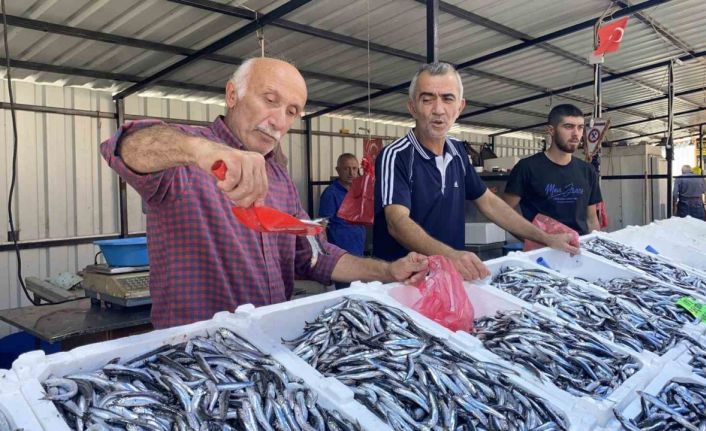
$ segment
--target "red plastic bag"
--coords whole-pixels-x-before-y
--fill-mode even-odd
[[[606,202],[602,201],[597,204],[596,210],[597,208],[598,215],[599,225],[601,229],[607,228],[609,224],[609,220],[607,215],[607,211],[605,207],[605,203]]]
[[[364,155],[361,165],[363,171],[363,175],[353,179],[352,184],[337,213],[338,217],[350,223],[355,224],[372,225],[374,220],[374,190],[375,174],[374,172],[375,160],[382,146],[382,139],[364,139]]]
[[[572,236],[570,244],[579,248],[579,234],[574,230],[552,218],[542,214],[537,214],[533,220],[532,224],[536,226],[541,230],[547,233],[552,234],[568,233]],[[545,247],[545,245],[529,240],[525,240],[524,245],[524,251],[529,251]]]
[[[432,256],[428,258],[429,264],[429,273],[426,278],[421,281],[416,285],[422,296],[412,307],[416,311],[453,331],[461,330],[470,331],[473,326],[474,312],[473,307],[463,286],[463,279],[450,261],[442,256]]]

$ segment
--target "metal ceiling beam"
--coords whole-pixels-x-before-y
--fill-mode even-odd
[[[645,120],[641,120],[628,122],[612,126],[612,128],[618,128],[635,125],[663,119],[668,118],[669,115],[662,115],[664,116],[655,117],[651,119]],[[674,113],[674,116],[679,116],[691,114],[706,111],[706,107],[702,108],[696,108],[689,110]]]
[[[598,18],[594,18],[564,29],[541,36],[530,41],[526,41],[516,45],[455,65],[457,69],[461,69],[506,55],[510,53],[519,51],[544,42],[582,30],[586,28],[592,28]],[[389,89],[376,92],[364,98],[357,98],[339,104],[334,107],[329,108],[313,113],[307,115],[307,118],[312,118],[318,116],[327,114],[354,104],[360,103],[365,100],[377,98],[398,90],[403,89],[409,86],[410,81],[408,81],[394,86]],[[623,9],[612,16],[616,18],[623,16],[670,1],[671,0],[648,0],[638,5]]]
[[[650,99],[610,107],[603,110],[603,113],[615,111],[623,111],[624,109],[660,101],[668,99],[666,95],[660,96]],[[508,130],[490,135],[491,136],[498,136],[506,134],[544,126],[547,124],[546,121],[542,123],[538,123],[526,126],[509,129]],[[706,91],[703,87],[693,89],[675,93],[675,96],[683,96]],[[657,118],[641,112],[641,116],[651,121]],[[628,113],[632,115],[629,111]]]
[[[364,49],[368,50],[368,41],[305,25],[282,19],[278,19],[269,23],[269,25],[289,30]],[[208,0],[167,0],[172,2],[240,18],[251,20],[255,19],[255,12],[243,8],[226,5]],[[369,50],[410,60],[419,63],[424,63],[426,58],[422,55],[412,53],[371,42],[369,42]]]
[[[569,91],[588,87],[593,85],[593,80],[580,83],[550,91],[549,94],[541,94],[527,97],[499,104],[493,107],[461,115],[459,118],[466,118],[494,111],[519,104],[541,99],[553,95],[561,94]],[[663,61],[640,67],[626,71],[617,73],[603,79],[603,82],[609,82],[621,78],[649,71],[663,67],[668,67],[670,60]],[[686,62],[697,58],[706,56],[706,51],[702,51],[696,53],[679,57],[679,61]]]
[[[426,0],[426,63],[433,63],[439,61],[438,30],[439,0]]]
[[[584,29],[593,28],[598,18],[593,18],[582,22],[557,31],[552,32],[536,38],[475,58],[459,64],[458,67],[463,68],[475,65],[513,53],[561,37],[571,34]],[[648,0],[639,4],[622,9],[611,15],[615,19],[629,15],[645,9],[669,2],[671,0]]]
[[[178,46],[110,34],[106,33],[30,19],[7,15],[8,24],[18,27],[39,31],[97,41],[131,47],[186,56],[194,54],[197,50]],[[307,78],[340,83],[363,88],[367,88],[368,82],[304,70],[300,70],[303,76]],[[244,59],[218,54],[209,54],[202,57],[204,59],[226,64],[241,65]],[[387,85],[371,82],[370,87],[376,89],[386,89]]]
[[[197,52],[197,50],[173,45],[152,42],[100,32],[41,21],[13,16],[8,16],[8,23],[18,27],[92,40],[132,47],[187,56]],[[335,76],[304,70],[299,70],[305,78],[341,83],[367,89],[368,82]],[[477,75],[489,79],[510,83],[517,86],[521,86],[539,91],[544,90],[536,86],[485,72],[466,70],[470,74]],[[243,59],[217,54],[209,54],[202,58],[217,62],[236,65],[242,64]],[[518,109],[509,108],[505,111],[524,115],[541,117],[544,115]],[[466,100],[468,106],[489,107],[494,105]],[[370,87],[377,90],[387,89],[387,85],[371,82]],[[399,90],[399,94],[406,94],[406,90]]]
[[[163,69],[149,77],[120,92],[112,97],[115,99],[122,99],[134,93],[143,89],[198,59],[203,58],[205,55],[212,54],[226,47],[236,41],[254,32],[258,29],[312,1],[310,0],[291,0],[267,14],[233,32],[190,55]]]
[[[66,66],[53,65],[44,63],[32,62],[12,59],[12,64],[15,68],[35,71],[44,72],[106,80],[120,82],[140,82],[144,77],[128,74],[105,72]],[[224,87],[195,84],[185,82],[168,80],[163,80],[156,84],[158,86],[184,90],[197,91],[222,95],[224,91]],[[406,112],[401,112],[377,109],[372,109],[370,113],[382,116],[390,116],[399,118],[403,120],[408,120],[409,116]],[[481,127],[486,128],[502,129],[505,126],[496,124],[483,122],[466,121],[457,123],[463,126]],[[308,99],[306,105],[326,108],[335,105],[330,102]],[[352,106],[348,110],[365,114],[368,112],[367,108]],[[0,64],[4,64],[5,59],[0,57]],[[526,113],[523,115],[530,115]]]
[[[442,11],[456,17],[492,30],[507,36],[524,41],[531,41],[535,39],[530,35],[511,28],[507,26],[445,2],[441,1],[438,6]],[[544,42],[537,45],[537,47],[569,60],[575,63],[593,69],[586,61],[586,59],[548,43]],[[627,81],[663,94],[664,92],[649,83],[643,82],[636,78],[622,78]],[[547,88],[529,84],[526,88],[532,88],[536,91],[541,92],[547,92]],[[603,65],[602,70],[608,74],[613,74],[617,72]],[[510,83],[519,86],[526,84],[521,81],[509,82]],[[640,116],[643,114],[635,112],[622,111],[632,115]],[[683,99],[682,101],[698,106],[689,100]],[[467,68],[465,71],[471,74],[478,74],[471,71]],[[417,0],[417,2],[424,4],[427,0]],[[628,7],[631,5],[621,3],[621,7]],[[580,97],[571,95],[565,98]],[[590,100],[589,104],[594,103]]]

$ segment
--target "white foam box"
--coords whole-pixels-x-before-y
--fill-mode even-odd
[[[269,349],[276,350],[282,355],[291,355],[291,363],[299,363],[302,368],[309,366],[279,341],[293,339],[300,336],[307,321],[313,321],[327,308],[339,302],[345,297],[361,300],[374,301],[398,308],[407,314],[418,324],[420,328],[445,343],[451,348],[462,351],[475,359],[496,363],[500,363],[517,372],[519,376],[511,376],[512,381],[524,389],[548,400],[556,409],[564,414],[572,425],[572,430],[582,430],[591,429],[595,423],[591,414],[576,413],[583,410],[576,409],[576,400],[572,398],[567,400],[563,391],[559,391],[552,385],[546,385],[535,378],[530,382],[531,374],[525,370],[501,359],[483,348],[481,342],[465,332],[452,332],[406,306],[412,299],[406,295],[419,294],[416,288],[397,283],[384,285],[380,283],[362,283],[356,282],[349,288],[279,304],[257,308],[246,306],[239,307],[233,317],[251,320],[256,331],[245,334],[249,341],[256,345],[267,345]],[[485,295],[491,295],[480,286],[471,288],[479,302],[479,311],[493,313],[499,309],[518,309],[522,306],[510,301],[497,300]],[[353,391],[334,378],[324,378],[339,394],[341,398],[354,400]],[[366,428],[377,430],[387,430],[391,428],[381,422],[378,428]],[[494,308],[483,309],[480,303],[495,304]],[[371,416],[375,414],[365,409]],[[398,302],[395,298],[403,300]]]
[[[505,157],[501,157],[490,159],[484,160],[483,165],[484,170],[488,172],[492,172],[494,167],[503,171],[508,171],[512,169],[523,157],[517,156],[507,156]]]
[[[41,426],[34,413],[22,395],[19,382],[14,372],[10,370],[0,370],[0,415],[3,415],[9,423],[9,430],[50,430]],[[0,419],[0,426],[4,422]]]
[[[21,393],[44,430],[65,431],[69,430],[62,416],[51,401],[42,399],[44,392],[41,382],[52,376],[61,376],[81,372],[92,372],[118,356],[123,362],[166,344],[177,344],[196,336],[209,334],[222,327],[226,328],[246,339],[245,334],[253,331],[249,323],[240,319],[233,319],[231,313],[221,312],[209,320],[100,343],[82,346],[68,352],[46,355],[41,350],[22,354],[13,364],[13,369],[19,382]],[[257,346],[265,353],[273,353],[272,358],[282,364],[292,376],[302,379],[318,395],[318,402],[324,409],[335,410],[351,421],[357,421],[367,429],[371,429],[364,414],[349,403],[343,401],[334,388],[329,388],[320,381],[320,377],[314,373],[310,367],[289,363],[287,358]]]
[[[626,398],[632,390],[645,386],[657,372],[652,364],[657,356],[647,352],[638,353],[606,340],[602,341],[614,351],[631,356],[640,364],[640,370],[625,381],[603,400],[597,400],[587,396],[577,397],[559,388],[547,380],[541,380],[524,367],[506,360],[483,347],[481,341],[467,333],[459,331],[448,339],[462,346],[467,346],[465,351],[472,355],[482,355],[493,358],[495,362],[517,371],[518,375],[532,387],[540,388],[554,397],[562,401],[561,405],[570,412],[575,412],[578,417],[589,416],[594,421],[594,425],[582,424],[584,430],[605,424],[612,416],[612,409],[626,403]],[[473,305],[476,318],[493,315],[498,311],[529,309],[546,318],[561,324],[567,324],[557,317],[555,311],[536,304],[530,304],[496,288],[488,285],[490,278],[473,283],[465,282],[464,286]],[[414,287],[397,284],[380,287],[399,303],[407,307],[414,303],[419,294]],[[516,254],[486,262],[491,270],[497,272],[502,266],[513,265],[526,265],[531,268],[531,262]],[[583,330],[575,326],[570,327],[578,332]]]
[[[501,242],[505,241],[506,235],[506,231],[493,223],[465,223],[465,244],[487,244]]]
[[[698,376],[692,374],[688,368],[678,364],[673,364],[672,366],[664,368],[650,383],[646,388],[642,389],[642,391],[652,395],[657,396],[663,388],[671,382],[686,383],[693,383],[706,386],[706,380]],[[639,394],[633,390],[631,402],[621,408],[616,408],[624,417],[634,419],[641,414],[641,403]],[[615,417],[606,425],[605,430],[623,430],[623,428]]]
[[[690,217],[683,218],[675,217],[657,221],[646,227],[651,232],[656,235],[665,236],[672,238],[680,243],[686,244],[703,252],[706,252],[706,233],[703,226],[706,223]]]
[[[697,271],[703,276],[706,269],[706,254],[686,244],[681,244],[670,239],[663,234],[651,234],[654,230],[649,230],[632,226],[606,235],[615,241],[628,245],[640,251],[646,252],[660,256],[674,263],[685,265],[691,269]],[[649,251],[653,249],[656,253]]]

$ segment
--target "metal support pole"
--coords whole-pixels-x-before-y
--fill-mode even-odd
[[[594,101],[593,118],[602,118],[602,64],[598,63],[594,65]],[[596,171],[598,176],[600,182],[600,164],[601,148],[602,142],[599,142],[597,151],[590,161],[589,161]],[[598,29],[604,17],[602,16],[596,23],[594,27],[594,49],[598,47],[599,43],[598,36]],[[585,141],[583,145],[588,145]]]
[[[305,126],[305,142],[306,162],[305,167],[307,174],[307,210],[310,217],[314,218],[314,198],[312,165],[311,161],[312,153],[312,142],[313,138],[312,127],[312,122],[311,118],[304,118]]]
[[[490,138],[490,142],[489,146],[491,151],[494,153],[495,153],[495,139],[496,137],[491,135]]]
[[[594,109],[593,113],[594,117],[598,118],[602,118],[602,79],[601,81],[602,65],[600,64],[594,64]]]
[[[438,51],[438,26],[439,4],[439,0],[426,0],[426,25],[427,33],[426,37],[427,43],[427,63],[437,62],[439,60]]]
[[[120,223],[120,237],[123,238],[127,237],[128,233],[128,223],[127,196],[126,181],[121,177],[119,177],[119,201]],[[117,123],[117,127],[120,128],[123,124],[125,115],[124,110],[124,99],[120,98],[115,101],[116,105]]]
[[[673,170],[672,165],[674,157],[673,150],[673,113],[674,91],[673,61],[668,64],[668,124],[666,144],[667,174],[667,218],[672,217],[672,210],[673,206],[672,199],[672,178]]]
[[[704,148],[703,149],[704,143],[704,126],[702,122],[700,125],[699,123],[699,168],[701,168],[701,175],[705,174],[704,173],[704,158],[703,154]]]

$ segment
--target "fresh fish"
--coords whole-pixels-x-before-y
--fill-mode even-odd
[[[616,411],[616,415],[624,430],[635,431],[649,430],[654,431],[679,430],[700,431],[706,429],[706,386],[696,383],[684,383],[672,381],[665,385],[657,396],[641,391],[636,391],[641,399],[641,411],[636,418],[628,418]]]
[[[640,252],[629,246],[603,238],[596,237],[582,243],[582,248],[594,254],[598,255],[625,266],[631,266],[639,269],[650,275],[675,286],[697,292],[701,294],[706,294],[706,280],[696,275],[691,274],[684,270],[655,256]]]
[[[579,326],[608,340],[640,352],[644,349],[659,354],[663,354],[685,338],[681,331],[682,324],[653,315],[650,311],[613,296],[603,297],[584,288],[570,280],[553,275],[541,269],[526,269],[514,267],[507,267],[501,269],[491,282],[492,285],[530,303],[537,303],[555,309],[559,318]]]
[[[401,310],[375,302],[345,299],[322,311],[315,321],[307,324],[302,335],[293,340],[284,341],[296,353],[324,375],[335,377],[353,390],[356,399],[396,430],[468,430],[483,429],[506,430],[548,429],[567,430],[571,424],[549,402],[521,387],[514,380],[515,371],[498,365],[477,360],[462,352],[449,348],[445,343],[426,332]]]
[[[47,379],[43,383],[47,399],[51,399],[62,414],[69,428],[76,430],[139,430],[160,431],[183,430],[207,431],[214,430],[275,430],[281,425],[276,416],[268,413],[268,401],[275,400],[275,405],[284,415],[287,429],[318,430],[358,430],[359,426],[337,413],[323,408],[317,403],[315,394],[301,381],[294,379],[279,363],[227,329],[221,328],[209,336],[195,337],[182,344],[160,348],[122,363],[109,363],[94,372]]]
[[[525,309],[518,311],[509,311],[499,312],[495,315],[477,319],[474,324],[475,335],[483,342],[484,347],[511,362],[519,363],[540,378],[551,380],[556,386],[578,396],[588,396],[598,399],[604,399],[623,382],[640,369],[640,364],[632,356],[615,352],[598,337],[573,325],[557,323]]]
[[[662,319],[681,324],[692,322],[699,324],[698,320],[693,318],[685,309],[676,305],[676,301],[685,295],[684,292],[668,284],[649,279],[642,277],[634,277],[630,279],[620,278],[616,278],[609,280],[599,280],[593,283],[604,288],[614,295],[623,299],[640,308],[648,311]]]

